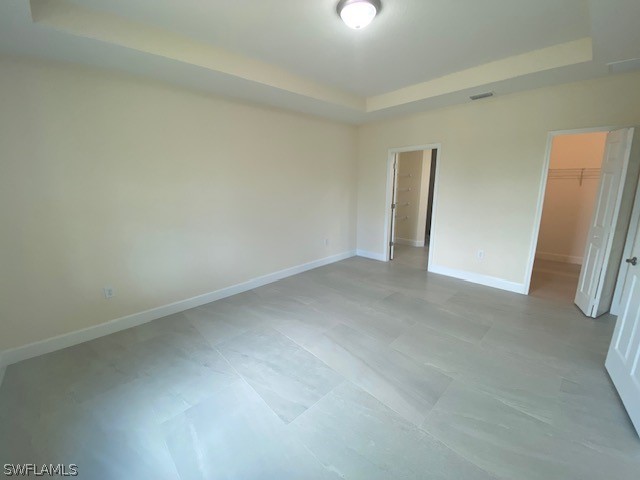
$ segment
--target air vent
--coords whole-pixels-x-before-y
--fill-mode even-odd
[[[470,96],[469,98],[472,100],[477,100],[485,98],[491,97],[495,94],[492,92],[484,92],[486,93],[482,93]]]
[[[625,73],[640,70],[640,57],[635,59],[631,59],[607,64],[609,68],[609,73]]]

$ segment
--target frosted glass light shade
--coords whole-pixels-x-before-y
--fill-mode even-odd
[[[374,4],[367,0],[355,0],[357,1],[346,2],[341,8],[339,12],[340,16],[346,25],[354,29],[361,29],[370,24],[377,14],[377,9]]]

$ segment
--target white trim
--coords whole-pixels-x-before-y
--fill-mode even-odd
[[[440,163],[442,154],[442,145],[439,143],[392,148],[388,150],[387,169],[387,175],[386,198],[384,209],[384,239],[383,251],[384,261],[388,261],[390,252],[389,239],[391,234],[390,230],[391,226],[390,218],[391,212],[391,206],[393,195],[393,162],[396,154],[406,152],[430,150],[437,150],[436,163],[436,168],[434,186],[434,196],[432,208],[430,248],[428,254],[428,264],[432,262],[433,253],[435,249],[435,241],[437,237],[435,229],[435,221],[437,209],[438,188],[441,169]]]
[[[396,237],[395,242],[396,243],[398,244],[411,246],[416,247],[424,247],[425,245],[425,241],[423,240],[415,240],[400,238]]]
[[[384,216],[383,239],[384,244],[383,247],[383,261],[388,261],[390,253],[389,244],[389,240],[391,236],[391,230],[392,226],[391,224],[390,207],[393,201],[394,179],[394,173],[393,171],[395,158],[395,154],[390,151],[388,153],[386,169],[387,173],[385,202],[383,207]],[[364,254],[360,254],[361,250],[358,250],[358,255],[370,258],[374,258],[368,255],[369,252],[363,251]]]
[[[356,251],[356,255],[360,257],[386,262],[388,261],[388,257],[385,254],[367,251],[359,249]]]
[[[501,278],[454,269],[442,266],[429,264],[428,271],[431,273],[439,274],[463,280],[470,282],[516,293],[522,294],[526,294],[525,284],[505,280]]]
[[[548,252],[536,252],[535,257],[537,259],[553,261],[574,264],[581,265],[583,261],[583,257],[579,256],[573,256],[569,255],[552,253]]]
[[[529,293],[538,240],[543,209],[544,199],[551,156],[552,143],[555,136],[601,132],[609,132],[616,127],[602,126],[604,127],[595,127],[565,130],[557,130],[548,132],[545,156],[540,175],[540,183],[538,191],[538,197],[533,226],[533,232],[530,244],[529,254],[529,258],[524,280],[525,294]]]
[[[400,155],[396,153],[393,156],[391,170],[392,180],[391,201],[387,204],[396,205],[397,208],[398,188],[399,179],[400,159]],[[395,253],[395,246],[393,243],[396,235],[397,225],[397,221],[395,217],[397,209],[392,208],[390,214],[389,221],[390,223],[386,243],[384,244],[389,246],[389,251],[386,260],[393,260]]]
[[[126,316],[103,323],[11,349],[0,352],[0,366],[6,366],[14,363],[75,345],[133,327],[170,315],[177,313],[237,294],[316,268],[346,259],[355,256],[356,251],[353,250],[327,257],[251,279],[245,282],[194,297]]]

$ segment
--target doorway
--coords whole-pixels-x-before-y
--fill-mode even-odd
[[[556,135],[552,139],[548,171],[536,251],[531,280],[530,295],[572,302],[575,296],[585,251],[585,247],[596,200],[600,178],[600,172],[608,131],[585,132]]]
[[[634,140],[635,128],[597,129],[575,132],[553,132],[549,134],[548,153],[537,218],[541,220],[547,210],[551,209],[551,216],[556,215],[560,208],[570,204],[570,200],[565,199],[554,206],[549,196],[553,195],[552,180],[578,180],[578,187],[584,186],[589,177],[598,178],[596,194],[591,207],[584,216],[589,219],[586,239],[578,237],[584,246],[576,255],[566,254],[566,260],[578,260],[581,264],[577,280],[574,272],[568,272],[566,267],[561,272],[548,268],[539,275],[535,275],[535,265],[545,261],[544,254],[543,230],[542,221],[538,224],[540,236],[536,235],[541,249],[536,249],[537,242],[533,244],[528,278],[531,288],[530,294],[547,297],[562,291],[566,292],[561,300],[570,300],[570,292],[576,287],[573,301],[586,316],[595,318],[609,311],[616,312],[619,298],[616,294],[616,279],[621,269],[625,239],[631,216],[631,208],[635,195],[640,169],[640,143]],[[553,153],[557,138],[569,134],[583,134],[607,131],[599,173],[596,169],[589,171],[593,164],[580,166],[578,172],[560,168],[554,174]],[[565,273],[566,288],[549,287],[549,279],[554,273],[557,280],[559,273]],[[561,222],[557,222],[553,234],[560,234],[566,229],[579,232],[577,228],[571,229],[570,219],[564,218]],[[577,226],[581,223],[576,220],[581,216],[574,212],[571,218]],[[540,280],[544,281],[546,276],[547,288],[540,288]],[[570,199],[581,198],[580,194],[574,192]],[[600,142],[596,137],[592,137],[596,145]],[[562,192],[566,193],[567,187],[563,185]],[[535,264],[533,252],[537,252]]]
[[[430,253],[430,245],[433,241],[433,223],[437,165],[439,150],[437,145],[431,145],[420,147],[399,149],[390,152],[390,168],[391,192],[388,210],[387,214],[389,218],[387,259],[414,265],[420,264],[426,270]]]

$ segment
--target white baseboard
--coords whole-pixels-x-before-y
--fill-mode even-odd
[[[487,286],[521,294],[527,294],[525,285],[521,283],[513,282],[496,277],[453,269],[447,267],[436,265],[428,265],[428,271],[430,272],[464,280],[469,282]]]
[[[583,261],[583,257],[566,255],[562,254],[558,254],[546,252],[536,252],[535,257],[542,260],[546,260],[581,265]]]
[[[356,251],[356,255],[362,257],[375,260],[387,262],[387,259],[384,254],[380,253],[371,252],[359,249]]]
[[[416,247],[423,247],[426,245],[425,244],[424,240],[420,241],[421,240],[415,240],[400,238],[395,238],[395,243],[403,245],[406,245]]]
[[[65,348],[146,323],[153,320],[177,313],[269,284],[290,276],[294,275],[355,256],[357,251],[353,250],[299,265],[258,277],[245,282],[194,297],[126,316],[93,326],[71,332],[0,352],[0,368],[24,360]]]

